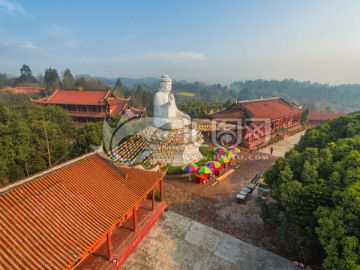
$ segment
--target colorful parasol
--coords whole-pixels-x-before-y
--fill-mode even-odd
[[[189,164],[182,166],[182,170],[185,172],[193,172],[197,171],[198,167],[196,164]]]
[[[228,148],[228,151],[230,151],[234,153],[240,153],[241,150],[240,149],[235,147],[230,147],[232,148]]]
[[[229,161],[229,160],[226,156],[222,156],[219,160],[219,162],[224,163],[228,163]]]
[[[200,166],[198,170],[198,172],[204,174],[208,174],[212,173],[212,171],[209,167],[205,166]]]
[[[218,147],[213,150],[218,154],[225,154],[227,150],[226,148],[222,147]]]
[[[221,166],[220,162],[216,161],[210,161],[206,163],[206,167],[207,166],[211,168],[215,168],[216,169],[221,168]]]
[[[229,159],[234,159],[235,158],[235,154],[232,152],[230,151],[226,153],[226,157]]]

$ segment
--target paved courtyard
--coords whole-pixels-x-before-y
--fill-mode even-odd
[[[301,137],[301,136],[305,134],[305,131],[302,131],[290,137],[284,139],[276,143],[272,144],[272,145],[259,150],[259,152],[270,154],[270,149],[272,146],[273,150],[274,150],[272,155],[277,157],[281,157],[285,155],[285,153],[289,151],[295,144],[297,144]]]
[[[150,269],[221,269],[225,270],[238,269],[298,269],[292,262],[275,254],[242,241],[234,237],[177,214],[171,211],[166,211],[162,216],[125,262],[121,268],[125,270]]]

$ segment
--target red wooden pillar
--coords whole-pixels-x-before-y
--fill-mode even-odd
[[[153,188],[152,191],[152,210],[154,210],[155,204],[155,188]]]
[[[112,250],[112,244],[111,237],[112,231],[110,231],[112,230],[108,231],[107,235],[107,239],[108,253],[108,260],[111,261],[112,261],[113,257]]]
[[[163,183],[162,182],[164,181],[160,180],[159,182],[160,188],[160,200],[162,203],[163,199]]]
[[[134,227],[133,229],[135,233],[137,230],[137,215],[136,206],[134,206],[133,211],[133,222]]]

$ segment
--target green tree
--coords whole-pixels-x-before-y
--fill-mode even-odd
[[[62,85],[63,89],[74,89],[75,85],[75,81],[73,75],[72,75],[70,70],[67,68],[64,72],[63,76]]]
[[[56,106],[40,106],[29,103],[22,103],[10,106],[1,101],[0,104],[0,147],[1,151],[0,160],[0,184],[8,183],[33,174],[40,171],[66,161],[71,158],[93,150],[92,146],[99,146],[102,142],[102,123],[86,123],[83,128],[76,128],[75,123],[67,111],[60,107]]]
[[[14,163],[11,163],[8,168],[8,175],[10,182],[17,181],[15,180],[21,179],[25,177],[25,175],[23,171],[20,166]]]
[[[122,82],[120,78],[118,78],[114,87],[114,95],[117,97],[123,97],[123,86]]]
[[[302,113],[301,118],[301,124],[304,126],[306,126],[308,122],[309,110],[308,106],[307,108],[306,106]]]
[[[21,76],[24,76],[22,77],[26,78],[27,85],[30,85],[31,84],[32,72],[29,66],[24,64],[21,68],[20,70]]]
[[[75,134],[75,124],[67,111],[57,106],[34,106],[28,113],[28,119],[32,137],[32,144],[37,150],[36,156],[39,158],[40,155],[46,163],[46,167],[50,167],[67,160],[71,157],[70,153],[72,148],[72,144]],[[30,167],[36,166],[37,165],[32,163]]]
[[[265,180],[271,189],[272,200],[267,204],[262,204],[262,216],[266,225],[275,229],[278,240],[290,247],[297,252],[299,257],[305,260],[318,259],[323,259],[323,266],[327,269],[358,269],[360,264],[359,249],[360,229],[360,137],[359,132],[360,113],[339,119],[332,120],[306,132],[296,147],[287,153],[284,158],[279,158],[272,167],[265,174]]]
[[[138,108],[140,109],[147,108],[147,112],[151,117],[153,114],[153,97],[154,95],[148,90],[143,88],[143,85],[137,85],[132,88],[125,91],[124,92],[124,96],[127,97],[131,97],[129,104],[132,107]]]
[[[75,86],[82,87],[84,88],[86,84],[86,82],[85,77],[81,77],[75,80]]]
[[[186,100],[188,101],[180,102],[178,106],[180,108],[179,109],[187,114],[192,118],[206,118],[208,113],[212,112],[211,111],[215,112],[219,110],[224,107],[222,103],[216,102],[211,102],[195,100]]]
[[[319,207],[315,213],[318,219],[318,225],[316,231],[323,246],[326,252],[327,256],[324,261],[324,267],[327,269],[346,269],[350,270],[355,269],[360,269],[360,245],[359,241],[360,235],[360,182],[357,182],[350,185],[341,193],[340,197],[341,199],[334,208],[328,207]]]
[[[100,90],[104,91],[108,89],[108,86],[104,83],[102,81],[91,78],[79,77],[81,78],[76,79],[75,84],[77,87],[81,86],[84,88],[82,89],[91,90]]]
[[[45,70],[44,81],[46,89],[53,90],[54,90],[59,87],[60,79],[59,77],[56,69],[49,68]]]
[[[14,181],[23,176],[23,174],[19,173],[19,169],[25,171],[24,162],[29,155],[30,137],[30,132],[26,124],[16,111],[7,107],[3,102],[0,102],[0,146],[1,150],[0,161],[0,182]]]
[[[15,78],[13,78],[13,77],[9,75],[4,73],[0,73],[0,85],[1,83],[4,87],[7,86],[14,86],[15,84]]]
[[[103,131],[101,122],[97,123],[86,123],[82,128],[78,129],[76,133],[74,146],[72,152],[72,156],[78,156],[91,151],[95,150],[94,147],[98,147],[101,145],[102,141],[102,133]]]

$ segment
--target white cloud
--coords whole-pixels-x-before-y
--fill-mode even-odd
[[[21,14],[25,14],[26,12],[22,7],[22,6],[17,3],[5,0],[0,0],[0,15],[2,11],[6,11],[4,12],[12,16],[13,16],[17,13]]]
[[[170,60],[178,62],[185,61],[201,61],[205,59],[205,55],[206,54],[202,53],[187,51],[181,51],[179,52],[149,52],[145,53],[145,58],[150,59],[157,59]]]
[[[173,52],[159,52],[152,51],[141,54],[131,54],[127,55],[125,54],[121,55],[113,56],[105,61],[110,62],[130,62],[137,61],[135,62],[146,60],[150,60],[147,62],[153,62],[153,60],[157,62],[173,62],[178,63],[180,62],[199,61],[199,62],[205,60],[206,58],[204,53],[191,52],[187,51]]]
[[[0,42],[0,58],[5,61],[5,59],[9,59],[13,61],[20,59],[40,59],[46,58],[47,60],[50,56],[45,49],[39,46],[35,43],[29,40],[5,40]]]
[[[138,35],[133,34],[135,35],[130,35],[122,37],[123,38],[119,39],[123,41],[130,40],[134,39],[138,37]]]
[[[77,48],[79,43],[80,43],[79,40],[73,39],[71,39],[67,41],[62,45],[65,47],[71,49]]]
[[[66,28],[61,26],[53,23],[49,25],[46,31],[51,37],[56,38],[66,39],[67,38],[71,35],[71,32],[67,29]]]
[[[0,47],[5,50],[5,49],[9,51],[14,51],[21,50],[31,52],[37,52],[43,49],[41,48],[31,41],[27,40],[20,40],[18,41],[1,41],[0,43]]]
[[[73,48],[71,49],[77,48],[79,43],[81,43],[80,39],[74,37],[73,33],[67,28],[57,24],[51,23],[48,27],[46,31],[48,35],[58,42],[58,43],[63,45],[66,48]]]
[[[36,51],[40,50],[41,48],[39,47],[31,41],[27,41],[28,40],[24,41],[19,41],[14,44],[19,48],[27,50]]]

